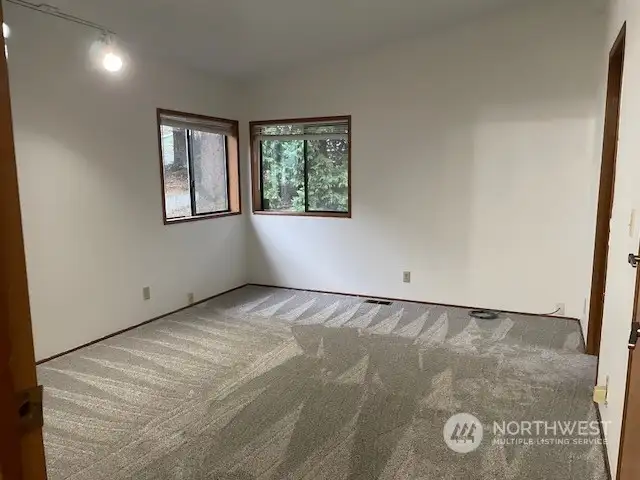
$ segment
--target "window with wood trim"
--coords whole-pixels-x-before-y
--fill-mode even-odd
[[[166,224],[240,214],[239,156],[238,127],[237,121],[159,109],[158,116],[164,219]]]
[[[351,135],[351,116],[313,118],[250,122],[252,158],[253,209],[256,214],[305,215],[316,216],[350,217],[351,211],[350,185]]]

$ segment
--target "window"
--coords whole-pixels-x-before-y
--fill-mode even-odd
[[[181,222],[236,214],[240,213],[238,134],[238,122],[165,110],[158,110],[158,115],[163,195],[164,224]]]
[[[250,123],[253,170],[253,213],[264,214],[301,215],[345,217],[351,216],[350,180],[351,116],[340,117],[254,122]]]

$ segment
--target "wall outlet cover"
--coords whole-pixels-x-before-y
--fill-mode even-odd
[[[188,304],[191,305],[195,303],[194,296],[194,294],[192,293],[188,293]]]
[[[150,287],[146,286],[147,287],[143,287],[143,298],[145,301],[151,299],[151,294]]]
[[[563,303],[557,303],[556,306],[556,311],[557,309],[556,315],[564,316],[565,314],[565,304]]]
[[[403,272],[403,282],[406,283],[410,283],[411,281],[411,272],[407,271]]]

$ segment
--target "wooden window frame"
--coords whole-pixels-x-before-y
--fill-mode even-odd
[[[351,115],[342,115],[338,116],[294,118],[259,121],[249,122],[251,159],[252,207],[253,214],[258,215],[289,216],[314,217],[345,218],[352,218],[352,206],[351,187],[352,183],[351,172],[352,140]],[[261,150],[253,132],[256,126],[321,122],[345,121],[346,120],[348,124],[348,158],[347,165],[348,185],[347,189],[348,199],[347,212],[315,211],[296,212],[282,211],[274,211],[264,210],[262,204],[262,173]],[[308,186],[305,181],[305,188]]]
[[[165,225],[170,225],[238,215],[242,214],[241,193],[239,138],[239,122],[235,120],[189,113],[180,111],[158,108],[156,113],[157,121],[161,193],[163,221]],[[189,217],[171,219],[167,217],[165,193],[165,186],[163,152],[161,127],[162,115],[175,115],[217,123],[225,123],[232,126],[232,135],[226,135],[225,149],[226,159],[227,181],[228,210],[222,212],[201,214],[196,214]],[[189,158],[190,169],[192,160],[189,153]]]

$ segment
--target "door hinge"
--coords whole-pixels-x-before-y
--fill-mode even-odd
[[[632,328],[629,340],[629,349],[634,350],[636,347],[640,333],[640,323],[638,323],[634,322],[633,324],[632,322]]]
[[[16,407],[19,417],[20,429],[22,436],[43,427],[43,386],[36,386],[16,393]]]
[[[628,256],[628,261],[630,265],[634,268],[636,268],[640,262],[640,256],[630,253]]]

